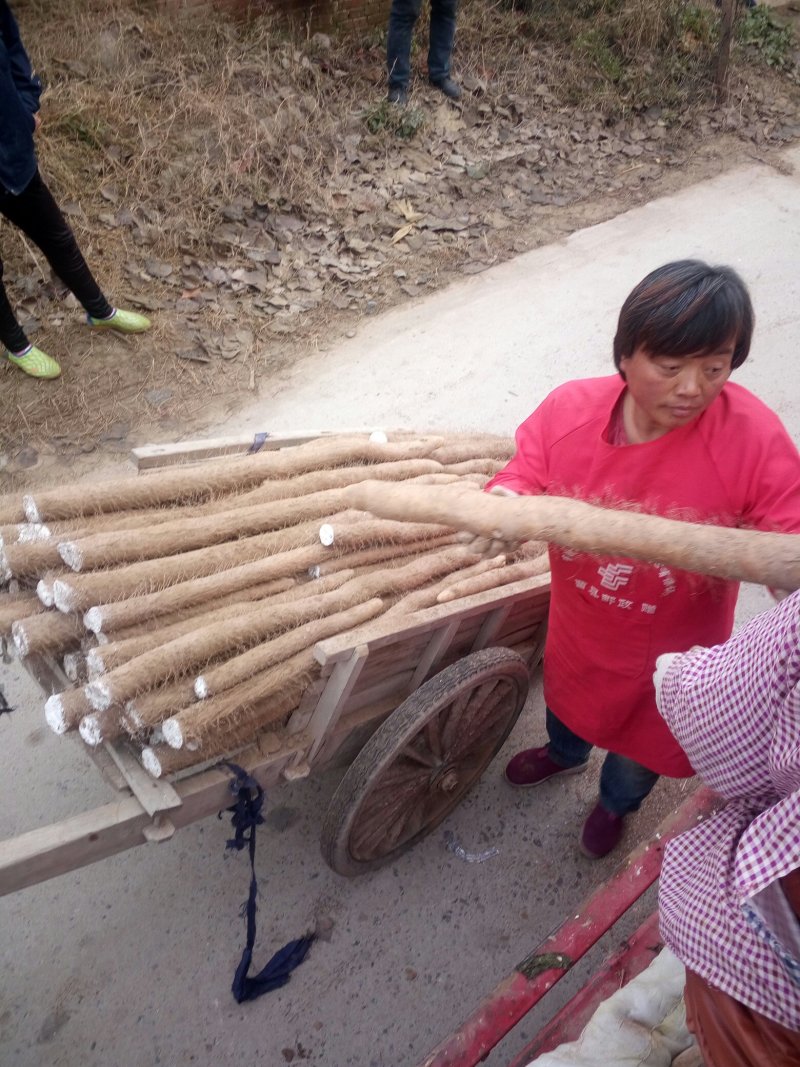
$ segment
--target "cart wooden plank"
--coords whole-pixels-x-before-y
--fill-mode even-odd
[[[146,771],[124,743],[105,742],[104,746],[136,798],[149,815],[154,816],[157,812],[166,811],[179,806],[182,802],[178,793],[168,781],[154,778]]]
[[[222,769],[214,768],[176,782],[175,789],[181,803],[169,812],[168,822],[162,813],[156,813],[156,823],[134,795],[0,843],[0,896],[22,889],[142,844],[151,839],[164,840],[174,831],[230,806],[233,800],[229,786],[232,777]],[[301,735],[276,752],[264,756],[255,744],[236,757],[236,762],[265,786],[275,784],[286,764],[308,745],[309,737]]]
[[[199,440],[142,446],[131,450],[131,455],[140,473],[162,467],[236,455],[245,455],[252,452],[277,450],[332,436],[346,436],[370,433],[363,428],[331,431],[310,430],[288,433],[265,431]]]
[[[449,648],[459,628],[460,620],[456,619],[438,629],[429,643],[415,670],[409,686],[411,690],[418,688],[427,678],[432,669],[437,665]]]
[[[334,728],[348,699],[356,684],[369,652],[365,645],[359,644],[347,659],[340,660],[331,676],[308,726],[308,730],[312,738],[311,746],[307,758],[309,762],[315,757],[321,746],[328,730]]]

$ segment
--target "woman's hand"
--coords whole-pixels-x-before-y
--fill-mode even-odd
[[[488,559],[502,554],[507,555],[513,554],[519,547],[520,542],[509,542],[498,538],[486,537],[464,530],[457,535],[458,542],[468,548],[470,552]],[[493,487],[489,492],[494,495],[508,497],[516,497],[520,495],[514,491],[499,485]]]

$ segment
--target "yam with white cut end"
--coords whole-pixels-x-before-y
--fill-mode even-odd
[[[230,689],[254,675],[308,648],[327,637],[346,632],[380,614],[384,604],[378,597],[364,603],[320,619],[308,622],[276,638],[256,645],[248,651],[209,668],[195,680],[194,688],[197,699],[206,699],[224,690]]]
[[[286,478],[331,466],[423,458],[444,442],[441,437],[408,439],[396,444],[371,443],[365,435],[361,437],[321,439],[281,451],[256,453],[240,459],[214,460],[182,468],[157,471],[145,477],[134,477],[68,486],[27,495],[23,499],[24,515],[30,523],[78,517],[104,512],[142,508],[181,501],[208,499],[215,494],[253,486],[271,478]],[[16,518],[17,512],[10,508],[8,522],[25,520]]]

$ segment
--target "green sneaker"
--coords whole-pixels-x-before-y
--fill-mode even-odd
[[[54,379],[61,375],[60,365],[43,351],[32,345],[27,351],[19,355],[15,355],[10,352],[6,353],[8,360],[30,376],[41,379]]]
[[[111,329],[126,334],[146,332],[151,326],[151,321],[145,316],[135,312],[117,308],[109,318],[99,319],[87,315],[87,320],[90,326],[97,329]]]

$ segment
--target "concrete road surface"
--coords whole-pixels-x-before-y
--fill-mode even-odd
[[[582,819],[595,799],[597,760],[589,774],[531,792],[514,792],[501,781],[502,760],[514,749],[543,739],[540,696],[535,694],[507,746],[472,794],[442,828],[391,867],[356,881],[343,880],[325,867],[318,848],[319,823],[339,777],[334,772],[272,791],[258,845],[261,897],[256,963],[321,919],[328,932],[285,988],[240,1008],[230,996],[230,982],[245,939],[239,908],[247,893],[246,857],[223,854],[230,824],[213,818],[182,831],[167,844],[146,846],[0,900],[0,1063],[5,1067],[119,1067],[313,1064],[322,1067],[412,1067],[616,865],[614,857],[595,864],[578,855],[576,841]],[[568,378],[608,372],[616,313],[627,292],[647,271],[669,259],[694,255],[735,265],[751,285],[759,318],[752,358],[735,376],[773,406],[800,440],[797,351],[800,340],[800,180],[788,170],[800,160],[796,151],[786,154],[787,174],[759,164],[739,169],[525,255],[414,304],[369,321],[349,343],[304,361],[222,431],[369,426],[472,428],[510,433],[550,388]],[[0,665],[0,684],[19,712],[0,720],[4,772],[0,784],[0,839],[109,801],[109,791],[75,742],[54,737],[43,724],[40,697],[17,664]],[[632,848],[683,795],[687,783],[661,782],[642,812],[631,819],[624,847]],[[559,986],[548,1008],[536,1012],[489,1057],[490,1067],[505,1065],[564,995]],[[483,863],[467,863],[445,847],[445,828],[469,851],[499,850]],[[750,616],[770,603],[762,590],[745,590],[739,617]]]

